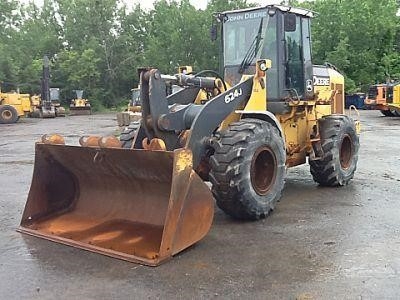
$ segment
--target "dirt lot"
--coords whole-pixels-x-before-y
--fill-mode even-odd
[[[358,171],[351,185],[341,188],[320,188],[313,181],[307,165],[289,170],[284,194],[274,213],[267,220],[246,223],[234,221],[217,209],[211,231],[202,241],[160,267],[152,268],[125,262],[20,234],[16,232],[30,185],[34,155],[34,143],[43,133],[58,132],[66,136],[68,143],[77,144],[79,136],[87,134],[113,134],[116,129],[115,116],[110,114],[41,120],[28,118],[14,125],[0,125],[0,299],[166,299],[220,298],[241,299],[245,298],[258,299],[399,299],[400,288],[400,118],[384,118],[376,111],[361,111],[363,127]]]

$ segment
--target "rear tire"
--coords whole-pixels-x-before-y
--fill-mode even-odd
[[[214,146],[215,151],[210,160],[211,165],[210,178],[212,185],[212,191],[219,208],[229,215],[237,219],[254,220],[265,218],[274,207],[280,197],[284,184],[286,155],[283,140],[278,130],[268,122],[256,119],[244,119],[238,122],[232,123],[226,131],[222,132],[220,137]]]
[[[359,140],[356,130],[354,121],[347,116],[343,115],[331,115],[320,119],[319,122],[322,150],[323,154],[321,158],[310,160],[310,170],[314,180],[322,186],[343,186],[348,184],[353,177],[356,170],[358,158]]]
[[[15,123],[17,122],[19,118],[17,110],[12,106],[10,105],[0,105],[0,124],[8,124]]]

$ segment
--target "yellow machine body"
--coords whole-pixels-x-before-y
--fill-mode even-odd
[[[28,115],[32,110],[29,94],[21,94],[17,92],[10,92],[4,93],[0,91],[0,107],[2,107],[1,111],[1,115],[0,117],[1,123],[11,123],[18,120],[19,117],[23,117]],[[13,107],[10,109],[4,109],[8,107]]]
[[[16,92],[8,93],[4,93],[0,92],[0,105],[10,105],[14,107],[17,111],[18,112],[18,116],[24,116],[31,112],[32,107],[31,109],[30,95],[28,94],[21,94]]]
[[[87,103],[87,100],[85,99],[74,99],[73,102],[76,108],[77,107],[85,107]]]
[[[397,84],[393,86],[393,91],[392,102],[390,103],[388,103],[389,109],[390,109],[394,110],[396,115],[399,116],[400,116],[400,83]]]
[[[291,110],[288,114],[276,115],[282,129],[285,139],[287,159],[286,166],[291,167],[306,163],[307,157],[312,150],[312,143],[318,142],[318,139],[311,139],[312,133],[319,118],[333,114],[344,114],[344,76],[335,70],[327,67],[329,79],[318,85],[314,84],[314,92],[315,98],[310,101],[301,101],[297,99],[288,99]],[[220,129],[226,128],[230,123],[238,121],[244,116],[250,113],[263,113],[268,109],[267,89],[262,87],[261,82],[266,82],[267,78],[266,72],[260,72],[257,68],[250,99],[245,107],[228,117],[222,124]],[[248,78],[248,76],[243,76],[242,80]],[[318,132],[314,132],[314,136],[318,136]],[[270,61],[267,67],[271,65]]]
[[[41,99],[39,95],[33,95],[32,97],[31,95],[31,100],[32,106],[36,107],[40,107],[41,105]]]

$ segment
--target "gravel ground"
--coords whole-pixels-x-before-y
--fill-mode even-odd
[[[290,169],[282,199],[270,217],[260,222],[239,222],[233,220],[217,209],[211,231],[203,240],[160,267],[152,268],[126,262],[21,234],[15,231],[19,224],[31,181],[34,156],[34,143],[43,133],[56,132],[63,134],[69,144],[77,144],[79,136],[89,134],[113,134],[117,131],[115,115],[109,114],[48,119],[22,119],[18,124],[0,125],[0,299],[187,299],[229,298],[234,299],[398,299],[400,292],[400,164],[400,118],[382,117],[378,111],[361,111],[362,127],[361,144],[358,169],[351,184],[342,188],[322,188],[313,182],[308,165]]]

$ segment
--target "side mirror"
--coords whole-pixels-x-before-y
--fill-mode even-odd
[[[217,35],[218,37],[217,30],[217,25],[215,24],[213,24],[210,29],[210,38],[212,42],[213,40],[213,42],[217,40]]]
[[[287,32],[292,32],[296,31],[296,15],[294,14],[288,13],[284,15],[284,31]]]

